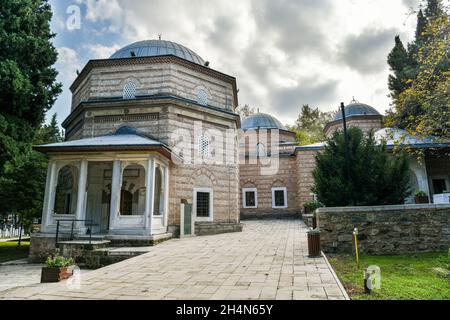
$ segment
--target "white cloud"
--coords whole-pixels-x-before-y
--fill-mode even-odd
[[[122,48],[118,45],[114,45],[110,47],[99,44],[87,44],[82,46],[89,51],[91,60],[92,59],[104,59],[108,58],[119,49]]]
[[[382,113],[389,106],[387,83],[388,69],[386,58],[396,34],[400,34],[406,44],[414,34],[415,16],[410,14],[409,6],[414,4],[415,0],[367,0],[363,1],[347,0],[283,0],[279,1],[259,0],[228,1],[224,0],[211,1],[203,0],[163,0],[141,1],[117,0],[76,0],[86,5],[87,11],[86,20],[100,24],[96,31],[112,33],[118,38],[113,40],[122,46],[138,40],[155,39],[161,33],[163,39],[174,41],[189,47],[211,63],[211,68],[237,77],[240,103],[258,107],[263,111],[272,113],[283,122],[292,123],[302,104],[310,103],[324,110],[336,109],[341,101],[349,102],[354,94],[360,101],[373,105]],[[104,58],[110,56],[119,46],[107,47],[103,45],[89,42],[83,46],[92,54],[91,58]]]

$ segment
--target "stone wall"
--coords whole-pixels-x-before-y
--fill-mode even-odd
[[[363,132],[367,134],[371,131],[376,131],[383,128],[382,116],[356,116],[347,118],[347,127],[359,127]],[[335,131],[339,130],[343,130],[343,124],[342,120],[338,121],[332,122],[326,126],[325,130],[325,134],[328,138],[332,136]]]
[[[322,249],[326,252],[353,252],[353,241],[352,232],[356,226],[359,231],[359,244],[360,252],[378,255],[400,254],[418,252],[428,252],[446,250],[450,247],[450,205],[401,205],[397,206],[363,207],[333,208],[322,208],[317,210],[319,217],[319,225],[322,232],[321,237]]]
[[[45,261],[47,257],[51,255],[55,255],[58,251],[55,245],[55,237],[50,237],[47,235],[39,233],[33,233],[30,237],[30,247],[29,258],[31,262],[41,262]]]
[[[258,162],[255,164],[249,162],[248,157],[245,162],[240,164],[240,179],[239,200],[242,219],[268,217],[266,216],[279,217],[297,215],[300,213],[297,195],[297,169],[295,156],[283,156],[278,158],[279,163],[273,166],[273,169],[265,168],[261,162],[266,160],[252,159]],[[276,209],[272,208],[272,189],[278,187],[287,187],[287,202],[288,208],[284,209]],[[257,208],[243,208],[243,196],[242,192],[243,188],[257,188]],[[261,171],[264,170],[264,175]]]
[[[145,63],[147,64],[125,65],[119,65],[93,68],[87,76],[74,91],[72,102],[72,111],[76,108],[80,102],[84,102],[89,100],[107,98],[121,98],[123,94],[123,89],[127,81],[132,81],[136,86],[136,96],[144,96],[162,94],[169,94],[196,101],[197,99],[197,90],[202,89],[208,91],[208,104],[215,107],[231,110],[233,105],[234,97],[233,88],[232,84],[219,79],[187,68],[181,65],[173,63]]]
[[[316,166],[316,162],[315,157],[318,151],[312,150],[303,150],[296,153],[296,164],[298,172],[297,183],[297,195],[299,208],[303,211],[303,204],[306,202],[314,199],[311,189],[314,183],[314,179],[312,173]]]

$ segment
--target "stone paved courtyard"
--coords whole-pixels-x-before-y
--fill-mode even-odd
[[[231,299],[300,299],[334,299],[345,300],[347,296],[324,258],[313,259],[307,258],[306,227],[300,220],[278,220],[274,221],[244,221],[244,231],[239,233],[171,240],[154,247],[146,254],[87,273],[82,273],[81,288],[69,290],[64,282],[53,284],[37,284],[0,291],[0,299],[196,299],[212,299],[216,300]]]

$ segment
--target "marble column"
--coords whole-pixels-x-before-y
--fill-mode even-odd
[[[112,177],[111,194],[110,222],[109,227],[110,231],[116,227],[117,220],[119,215],[120,207],[121,182],[122,169],[121,168],[121,160],[114,160],[113,165]]]
[[[57,180],[56,173],[57,169],[55,160],[50,160],[48,166],[45,191],[43,207],[41,227],[41,232],[46,232],[48,227],[52,222],[52,216],[54,205],[54,197]]]
[[[76,220],[84,220],[86,216],[85,208],[86,194],[87,179],[88,169],[88,160],[82,160],[80,166],[78,184],[77,202],[76,211]],[[85,232],[83,227],[85,222],[77,221],[76,226],[80,233],[84,233]]]
[[[169,202],[169,167],[165,167],[164,170],[165,183],[164,184],[165,188],[164,193],[164,225],[166,228],[166,232],[167,230],[168,222]]]
[[[147,164],[146,194],[145,211],[144,226],[145,230],[150,234],[152,233],[153,218],[154,202],[154,193],[155,183],[154,179],[155,175],[155,162],[153,158],[148,160]]]

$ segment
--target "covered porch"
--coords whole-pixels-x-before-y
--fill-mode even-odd
[[[168,215],[170,150],[157,141],[138,135],[134,132],[120,130],[114,135],[64,142],[36,147],[36,150],[49,154],[49,162],[41,227],[41,234],[55,234],[58,225],[59,232],[70,232],[79,238],[92,235],[119,238],[125,236],[129,239],[148,238],[155,235],[167,234]]]

